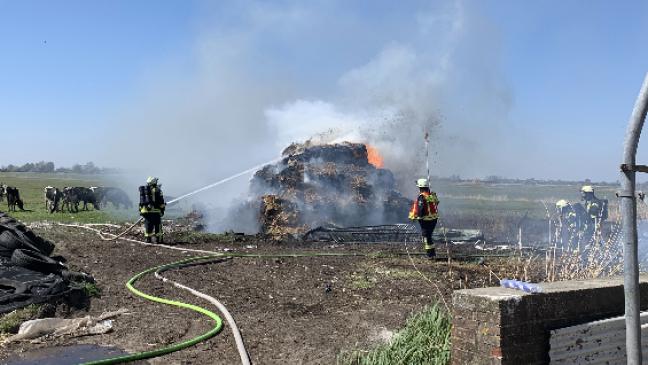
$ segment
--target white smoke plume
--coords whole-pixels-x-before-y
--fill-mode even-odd
[[[123,186],[133,191],[149,175],[159,175],[167,194],[177,196],[276,157],[288,144],[318,136],[325,141],[367,142],[377,147],[385,159],[385,167],[393,170],[403,189],[425,173],[424,132],[431,132],[432,175],[459,174],[473,176],[505,173],[497,168],[508,155],[504,134],[511,97],[499,71],[497,37],[488,23],[468,9],[461,0],[428,8],[411,10],[406,23],[391,25],[394,34],[381,32],[383,25],[359,18],[345,18],[344,4],[294,3],[275,5],[248,3],[241,6],[242,27],[218,27],[205,32],[197,42],[191,58],[165,63],[144,78],[142,90],[122,112],[113,116],[118,126],[107,148],[106,164],[125,167],[130,173]],[[241,179],[195,198],[213,209],[226,207],[245,193],[248,181]],[[304,74],[321,72],[302,64],[315,49],[320,57],[328,57],[335,66],[320,71],[325,75],[332,75],[334,82]],[[370,39],[373,51],[362,48],[366,58],[335,62],[341,52],[351,52]],[[297,38],[302,33],[329,41],[316,44]],[[183,62],[192,64],[190,73],[176,71]],[[276,45],[293,56],[287,56],[280,51],[264,52]],[[377,41],[371,32],[382,34]]]

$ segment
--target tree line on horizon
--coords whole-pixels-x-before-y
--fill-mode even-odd
[[[97,167],[93,162],[88,162],[84,164],[76,164],[69,168],[67,167],[61,167],[57,168],[53,162],[39,161],[41,162],[30,163],[26,163],[20,166],[11,164],[0,167],[0,172],[22,172],[45,173],[66,173],[89,174],[100,174],[114,172],[116,171],[113,169]]]

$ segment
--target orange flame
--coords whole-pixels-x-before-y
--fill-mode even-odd
[[[377,168],[383,168],[384,166],[384,161],[378,150],[374,147],[368,144],[365,144],[367,151],[368,162],[372,165]]]

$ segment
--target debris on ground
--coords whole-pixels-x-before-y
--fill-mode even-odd
[[[309,241],[347,243],[357,243],[361,242],[384,243],[421,242],[421,235],[417,227],[412,224],[392,224],[390,225],[364,226],[358,227],[338,227],[331,225],[317,227],[305,233],[303,239]],[[433,233],[433,240],[439,242],[444,242],[456,244],[467,243],[475,243],[484,239],[483,234],[480,230],[470,229],[449,229],[442,226]]]
[[[36,319],[24,322],[20,327],[17,334],[6,339],[5,343],[28,340],[50,335],[57,337],[60,336],[69,336],[74,337],[103,334],[110,332],[113,326],[111,318],[116,317],[129,312],[125,309],[120,310],[111,312],[105,312],[96,317],[88,316],[80,318],[65,319],[63,318],[50,318]]]
[[[272,236],[293,235],[302,235],[312,228],[324,225],[355,226],[403,222],[406,218],[410,202],[396,190],[394,176],[390,170],[378,167],[369,162],[367,146],[360,143],[312,144],[307,142],[302,144],[294,143],[283,151],[283,159],[276,164],[268,165],[257,171],[251,181],[249,206],[261,206],[258,221],[261,232]]]

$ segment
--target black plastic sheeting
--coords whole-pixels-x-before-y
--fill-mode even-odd
[[[69,280],[72,277],[80,278],[88,281],[94,281],[91,277],[85,274],[69,272],[63,263],[64,259],[60,257],[49,257],[55,248],[53,243],[38,236],[19,222],[0,211],[0,315],[29,305],[47,302],[50,303],[62,300],[73,306],[83,306],[85,301],[84,295],[80,285]]]
[[[26,306],[30,304],[36,304],[55,300],[67,294],[73,290],[65,279],[53,273],[47,274],[27,269],[20,266],[2,266],[0,269],[0,313],[6,313]]]

